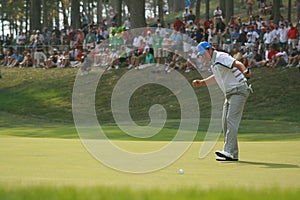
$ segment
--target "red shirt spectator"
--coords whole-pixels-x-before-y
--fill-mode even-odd
[[[268,54],[268,60],[272,60],[273,56],[277,54],[279,52],[276,50],[272,47],[271,46],[271,50]]]
[[[180,17],[176,17],[176,20],[173,24],[174,29],[177,31],[178,31],[182,28],[184,28],[184,23],[178,18]]]
[[[296,26],[295,28],[292,24],[291,27],[289,31],[288,32],[288,39],[296,39],[298,36],[298,30]]]

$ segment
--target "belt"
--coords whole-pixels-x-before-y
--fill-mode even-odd
[[[231,89],[227,91],[226,90],[226,94],[228,94],[236,92],[247,89],[248,90],[252,93],[253,93],[253,90],[251,84],[249,85],[248,86],[247,82],[244,82]]]

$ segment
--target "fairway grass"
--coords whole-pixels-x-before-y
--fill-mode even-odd
[[[128,174],[111,169],[95,159],[89,154],[78,139],[32,138],[5,136],[0,136],[0,199],[5,199],[5,195],[15,194],[17,199],[29,195],[27,199],[40,199],[34,197],[35,193],[43,195],[49,195],[50,199],[72,199],[72,195],[81,194],[82,199],[91,192],[97,200],[97,194],[110,195],[112,190],[116,190],[123,197],[129,196],[133,199],[149,199],[151,195],[150,191],[159,191],[154,193],[153,199],[164,199],[165,195],[175,195],[173,199],[182,199],[186,195],[190,195],[192,200],[196,196],[213,194],[220,189],[229,195],[234,194],[238,197],[244,193],[254,197],[258,196],[264,191],[275,197],[287,194],[299,197],[300,181],[300,141],[252,142],[240,142],[240,162],[216,162],[213,151],[204,159],[198,159],[201,142],[194,142],[187,152],[177,161],[161,170],[155,172],[143,174]],[[142,149],[159,149],[167,142],[117,141],[113,141],[127,151],[138,152]],[[177,173],[181,167],[185,170],[184,176]],[[222,142],[218,142],[214,150],[222,148]],[[215,198],[222,197],[222,192],[218,192]],[[231,199],[250,199],[246,198],[228,198]],[[57,197],[54,195],[63,195],[62,198]]]

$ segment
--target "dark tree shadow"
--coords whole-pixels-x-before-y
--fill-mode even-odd
[[[251,165],[262,166],[268,168],[299,168],[299,166],[294,164],[290,164],[276,163],[259,162],[248,161],[238,161],[238,163],[243,164]]]

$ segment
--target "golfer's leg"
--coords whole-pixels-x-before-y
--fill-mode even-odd
[[[226,97],[224,103],[223,107],[222,120],[222,128],[224,136],[224,143],[226,139],[227,127],[227,120],[228,106],[228,104],[229,106],[228,101]]]
[[[228,103],[229,103],[227,115],[226,119],[227,121],[227,125],[226,136],[224,146],[224,151],[225,151],[232,154],[235,159],[239,158],[238,157],[238,149],[237,134],[243,111],[243,109],[249,93],[246,90],[247,94],[244,95],[240,94],[231,95],[228,99]]]

